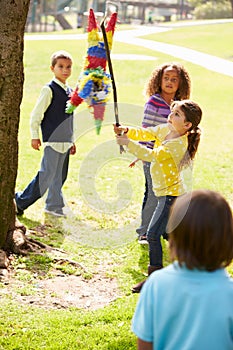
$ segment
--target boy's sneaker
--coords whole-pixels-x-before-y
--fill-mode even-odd
[[[18,208],[17,204],[16,207],[16,214],[17,216],[21,216],[25,213],[24,212],[22,209]]]
[[[146,234],[142,235],[139,235],[138,240],[139,243],[142,244],[148,244],[147,238]]]
[[[58,217],[66,217],[66,216],[62,209],[51,210],[45,209],[44,208],[44,212],[47,214],[48,214]]]
[[[16,213],[17,216],[22,216],[24,214],[24,210],[19,208],[16,202],[16,198],[14,198],[14,201],[13,199]]]

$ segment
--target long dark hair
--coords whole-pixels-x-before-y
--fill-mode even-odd
[[[201,129],[198,126],[201,120],[202,116],[202,111],[200,107],[196,102],[189,100],[183,100],[181,101],[174,101],[171,106],[171,108],[175,106],[175,105],[179,105],[179,106],[184,113],[186,120],[187,121],[192,123],[192,125],[188,131],[187,133],[188,141],[188,146],[187,151],[180,163],[180,168],[183,168],[190,164],[191,160],[193,160],[197,151],[200,140],[201,133]]]
[[[228,266],[231,262],[233,258],[233,220],[231,208],[225,198],[219,193],[208,190],[197,190],[186,194],[177,198],[171,209],[167,227],[169,235],[170,253],[172,260],[178,260],[180,265],[185,264],[187,268],[192,269],[196,268],[202,270],[213,271],[219,268]]]

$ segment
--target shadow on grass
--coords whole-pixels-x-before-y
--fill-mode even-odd
[[[141,254],[139,259],[139,263],[138,263],[140,268],[144,270],[146,268],[147,271],[147,267],[149,263],[149,257],[148,248],[149,248],[148,244],[140,244],[140,248]]]
[[[41,222],[32,220],[25,217],[20,217],[20,223],[24,225],[27,229],[27,232],[31,238],[35,240],[50,246],[53,247],[60,248],[63,243],[65,236],[66,232],[64,232],[63,226],[61,220],[65,220],[62,218],[53,217],[50,215],[46,215],[45,213],[44,222],[42,225]]]
[[[72,274],[76,272],[77,268],[72,265],[69,261],[67,253],[61,248],[66,237],[66,233],[63,227],[63,222],[64,218],[56,217],[44,214],[44,223],[29,219],[25,217],[20,217],[20,223],[26,227],[26,236],[28,237],[29,243],[33,243],[35,251],[29,252],[25,255],[14,256],[14,264],[16,275],[19,275],[19,271],[23,273],[27,271],[25,275],[29,274],[36,274],[36,276],[46,277],[46,275],[50,275],[52,271],[57,270],[63,271],[65,273]],[[33,275],[30,277],[33,278]]]
[[[141,281],[147,277],[148,275],[149,255],[149,248],[148,244],[139,244],[138,250],[139,254],[138,264],[137,268],[127,268],[125,271],[129,274],[130,274],[134,282],[137,283]],[[163,254],[163,262],[164,266],[166,266],[171,263],[170,257],[169,254],[169,245],[167,241],[163,239],[161,239]]]
[[[142,244],[144,245],[139,245],[140,256],[138,261],[138,265],[139,269],[137,268],[138,269],[129,268],[125,271],[131,275],[134,282],[137,283],[143,279],[147,276],[147,272],[149,261],[148,249],[148,245],[146,244]]]

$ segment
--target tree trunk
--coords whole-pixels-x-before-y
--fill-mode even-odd
[[[17,176],[18,156],[18,131],[20,111],[20,105],[22,100],[24,76],[23,63],[24,41],[24,31],[30,0],[0,0],[0,95],[0,248],[3,248],[5,243],[8,232],[15,228],[15,210],[13,202],[16,177]]]

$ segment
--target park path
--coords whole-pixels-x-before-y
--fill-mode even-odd
[[[169,55],[201,66],[209,70],[233,77],[233,62],[208,54],[176,45],[144,39],[140,37],[142,36],[154,33],[165,32],[179,26],[188,26],[213,23],[224,23],[228,22],[233,23],[232,19],[228,20],[221,20],[192,22],[192,21],[183,23],[179,21],[177,24],[163,25],[155,25],[151,26],[147,25],[141,25],[132,30],[114,32],[114,41],[117,41],[132,45],[135,45],[149,49],[153,51],[161,52]],[[41,34],[31,35],[25,35],[25,40],[80,40],[85,39],[87,34],[53,34],[45,35]],[[134,58],[140,59],[140,55],[138,55]]]
[[[114,40],[125,43],[129,44],[133,44],[139,46],[149,49],[153,51],[158,51],[183,60],[196,64],[205,68],[209,70],[213,71],[229,76],[233,77],[233,62],[211,55],[191,49],[171,44],[155,41],[144,39],[140,36],[172,30],[174,26],[159,26],[155,27],[149,26],[141,26],[137,29],[127,31],[127,36],[125,31],[122,32],[120,31],[115,34]],[[192,25],[192,23],[186,23],[182,26],[185,26]],[[204,22],[199,22],[194,25],[202,24]],[[183,25],[178,23],[179,27]],[[228,21],[233,23],[233,20],[232,20]]]

